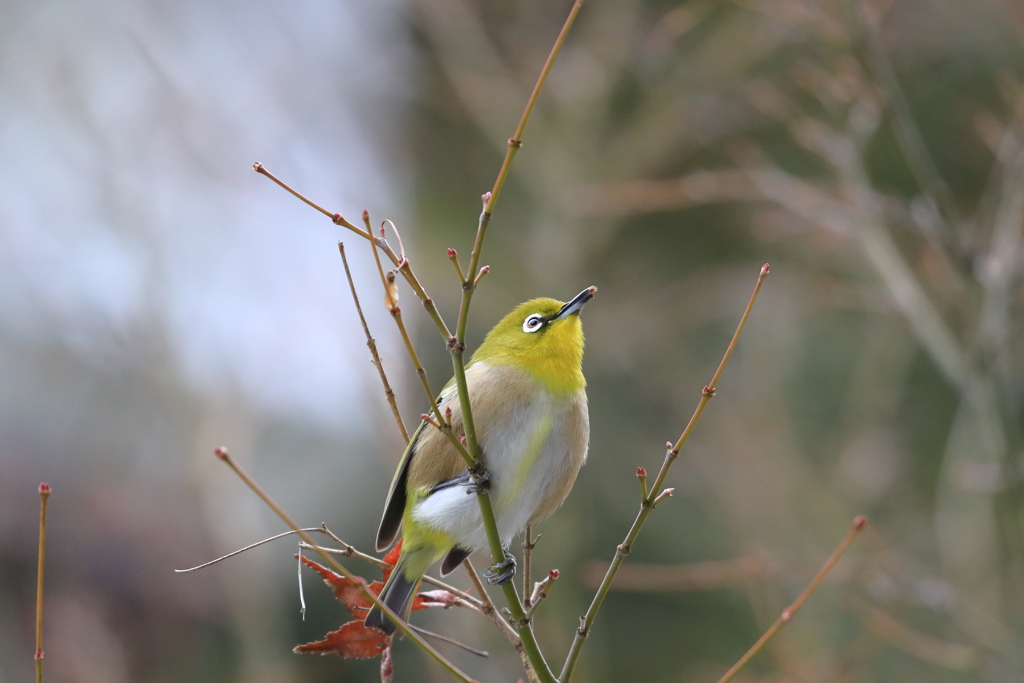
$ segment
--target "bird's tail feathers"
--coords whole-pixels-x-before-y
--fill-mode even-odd
[[[417,591],[421,577],[418,576],[412,579],[407,578],[404,569],[406,556],[403,553],[379,596],[380,600],[404,620],[408,619],[413,597]],[[398,626],[378,606],[373,606],[368,613],[364,621],[365,626],[378,628],[388,635],[392,635]]]

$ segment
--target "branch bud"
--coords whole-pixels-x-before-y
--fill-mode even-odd
[[[398,308],[399,294],[394,271],[389,271],[385,277],[385,306],[388,311],[394,314]]]
[[[221,446],[216,448],[214,452],[215,456],[223,460],[227,460],[229,456],[228,451],[226,447]]]
[[[867,517],[862,515],[858,515],[853,521],[853,528],[857,530],[863,529],[866,525],[868,521]]]
[[[486,265],[481,267],[473,283],[473,287],[477,286],[484,276],[490,271],[490,265]]]
[[[51,488],[49,484],[45,482],[39,483],[38,491],[40,495],[49,495],[51,491]]]
[[[761,275],[766,275],[769,273],[770,269],[770,264],[766,263],[762,266],[761,271]]]

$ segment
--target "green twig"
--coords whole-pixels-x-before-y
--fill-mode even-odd
[[[615,554],[586,614],[580,618],[580,626],[577,631],[559,678],[560,683],[568,683],[583,645],[589,633],[594,620],[622,562],[628,554],[644,523],[658,501],[666,495],[672,495],[669,488],[652,498],[661,488],[672,464],[678,456],[680,449],[691,433],[709,400],[715,395],[715,387],[743,329],[759,293],[762,284],[769,271],[769,265],[765,264],[761,269],[756,285],[734,334],[721,361],[710,382],[703,388],[701,398],[696,409],[677,442],[666,444],[666,455],[662,466],[652,486],[645,488],[646,494],[642,499],[640,510],[623,543],[617,546]],[[646,483],[646,472],[641,479],[642,485]]]

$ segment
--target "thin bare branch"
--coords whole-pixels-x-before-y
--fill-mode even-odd
[[[42,628],[43,624],[42,615],[43,607],[46,523],[47,503],[52,489],[48,483],[41,483],[38,488],[40,499],[40,516],[37,579],[36,614],[36,648],[34,657],[36,677],[36,683],[42,683],[42,666],[44,655],[42,636]]]
[[[570,679],[580,652],[598,612],[625,557],[631,552],[631,548],[649,514],[653,511],[656,501],[665,495],[670,495],[667,489],[659,494],[659,498],[652,499],[651,495],[661,488],[670,468],[700,417],[707,403],[715,393],[715,387],[732,353],[760,291],[762,285],[769,272],[769,265],[765,264],[761,269],[752,294],[723,357],[710,382],[703,388],[701,398],[692,417],[675,444],[667,443],[665,460],[653,484],[647,489],[650,493],[642,499],[640,510],[623,543],[618,546],[612,560],[587,612],[580,620],[580,626],[577,631],[559,678],[560,683],[567,683]]]
[[[784,626],[790,621],[797,611],[828,575],[866,524],[868,519],[859,515],[853,522],[850,529],[842,541],[811,582],[790,606],[783,610],[780,616],[747,652],[719,679],[718,683],[728,683],[765,644]]]
[[[175,569],[174,573],[189,573],[215,564],[280,538],[301,532],[322,532],[322,528],[306,528],[299,530],[290,530],[262,540],[197,566],[186,569]]]
[[[484,658],[488,658],[490,654],[486,651],[476,649],[455,639],[414,625],[410,625],[417,633],[454,645],[475,655]]]
[[[347,260],[343,243],[339,241],[338,246],[356,309],[367,340],[367,345],[371,353],[372,361],[378,372],[384,388],[385,395],[405,444],[409,442],[410,438],[396,402],[395,394],[390,385],[377,349],[375,340],[371,334],[360,304],[355,286]]]

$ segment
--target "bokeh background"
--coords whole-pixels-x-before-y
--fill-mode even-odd
[[[860,513],[872,523],[827,583],[741,677],[746,681],[1024,681],[1024,478],[1021,351],[1024,191],[1024,8],[1011,0],[687,0],[588,0],[538,104],[488,236],[483,260],[493,267],[473,301],[471,346],[514,304],[537,295],[565,298],[593,283],[601,292],[584,314],[592,427],[591,457],[565,507],[540,529],[536,569],[560,568],[562,578],[539,614],[537,632],[557,670],[599,575],[639,509],[635,467],[658,468],[666,440],[678,437],[724,349],[764,261],[773,269],[715,397],[668,479],[677,492],[652,515],[599,617],[576,672],[579,681],[715,681],[799,592]],[[293,542],[281,540],[195,574],[172,574],[283,529],[211,453],[223,444],[293,516],[369,550],[400,442],[368,355],[334,243],[344,238],[371,326],[409,423],[423,410],[416,381],[383,301],[369,249],[361,242],[249,169],[256,160],[334,212],[395,220],[418,275],[451,322],[460,292],[443,250],[469,251],[482,192],[491,187],[509,136],[570,3],[541,0],[232,1],[2,0],[0,27],[0,683],[31,679],[39,481],[50,482],[45,679],[56,682],[375,681],[380,665],[290,653],[349,618],[316,579],[306,574],[307,620],[300,620]],[[492,652],[488,660],[439,646],[480,681],[516,681],[522,669],[503,639],[475,614],[417,613],[420,623]],[[431,382],[438,389],[450,375],[450,360],[422,310],[406,305]],[[396,681],[447,681],[408,641],[396,646]]]

